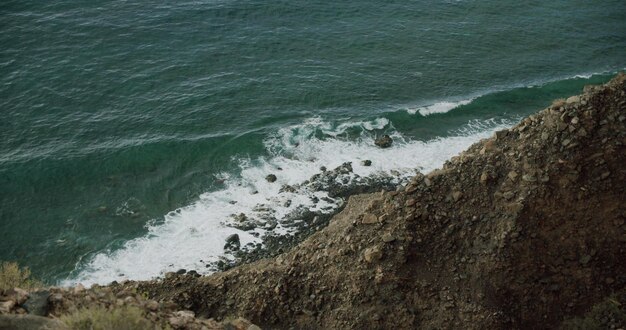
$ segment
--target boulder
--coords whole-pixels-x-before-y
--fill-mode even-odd
[[[383,255],[382,251],[381,250],[378,246],[374,246],[365,250],[363,256],[366,262],[371,263],[381,259]]]
[[[46,316],[48,312],[49,306],[48,300],[50,296],[50,292],[47,290],[43,290],[39,291],[31,292],[30,291],[28,300],[21,306],[26,309],[29,314],[42,316]]]
[[[187,324],[192,323],[194,320],[195,316],[194,312],[190,311],[178,311],[173,313],[173,317],[172,315],[168,320],[171,326],[175,329],[182,329],[187,328]]]
[[[236,251],[237,250],[239,250],[240,246],[240,239],[238,234],[230,234],[226,239],[226,243],[224,247],[224,249]]]
[[[378,219],[379,218],[375,215],[370,213],[367,213],[363,215],[362,222],[364,224],[374,224],[379,222]]]
[[[393,142],[392,138],[388,135],[384,135],[381,137],[376,139],[375,141],[375,145],[379,146],[381,148],[387,148],[391,146]]]

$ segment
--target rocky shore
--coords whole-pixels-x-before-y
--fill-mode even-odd
[[[626,75],[620,74],[604,86],[586,86],[582,94],[557,101],[513,127],[477,143],[428,175],[419,174],[394,190],[351,196],[342,211],[298,245],[273,258],[267,258],[208,276],[169,273],[163,280],[116,283],[103,287],[52,288],[29,292],[17,288],[0,292],[0,325],[17,324],[64,326],[54,319],[78,309],[99,306],[112,310],[135,305],[156,328],[169,326],[175,329],[414,329],[418,328],[523,329],[586,328],[617,329],[626,327],[626,111]]]
[[[351,196],[366,193],[395,190],[398,185],[406,184],[408,180],[397,173],[397,175],[381,173],[377,175],[366,177],[362,177],[353,172],[352,163],[347,162],[331,170],[322,167],[319,172],[301,184],[295,185],[286,185],[280,188],[280,193],[293,192],[305,190],[309,192],[326,192],[328,196],[321,199],[330,205],[339,205],[325,209],[313,210],[303,207],[299,207],[282,219],[274,218],[272,209],[263,205],[258,205],[255,209],[256,215],[261,220],[243,213],[233,216],[233,221],[225,225],[251,232],[258,227],[271,230],[279,224],[292,229],[292,235],[278,235],[270,230],[261,237],[263,244],[240,246],[237,234],[229,236],[225,243],[225,249],[232,258],[226,258],[206,266],[219,271],[224,271],[239,265],[252,262],[264,258],[274,257],[292,248],[314,233],[327,226],[330,220],[345,207],[347,199]],[[389,136],[385,135],[382,139],[391,144]],[[372,161],[364,160],[364,166],[370,166]],[[313,204],[317,204],[320,200],[314,196]],[[267,176],[275,178],[275,175],[271,174]]]

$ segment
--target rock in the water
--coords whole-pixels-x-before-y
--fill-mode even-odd
[[[296,192],[296,188],[290,185],[284,185],[280,188],[279,193],[285,192],[292,193]]]
[[[200,277],[201,275],[195,270],[191,270],[187,272],[187,274],[192,276],[195,277]]]
[[[233,216],[233,219],[238,222],[244,222],[248,220],[247,216],[243,213],[241,213],[238,215]]]
[[[384,135],[381,137],[376,139],[374,144],[382,148],[387,148],[391,146],[393,142],[393,141],[389,135]]]
[[[371,160],[363,160],[361,163],[362,166],[371,166],[372,163]]]
[[[181,275],[185,274],[186,272],[186,270],[184,269],[179,269],[176,273],[176,274]]]
[[[276,181],[277,179],[276,175],[272,174],[268,174],[270,175],[267,175],[265,179],[269,182],[272,183]]]
[[[239,250],[240,246],[240,239],[238,234],[230,234],[226,239],[226,243],[224,247],[224,249],[234,250],[233,251]]]

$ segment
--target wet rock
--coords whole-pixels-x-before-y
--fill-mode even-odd
[[[371,160],[363,160],[361,163],[362,166],[371,166],[372,162]]]
[[[276,181],[277,179],[276,175],[272,174],[268,174],[270,175],[267,175],[265,179],[269,182],[272,183]]]
[[[184,269],[178,269],[180,270],[176,271],[176,274],[180,275],[184,275],[186,272],[186,270]]]
[[[348,174],[353,172],[352,163],[350,162],[346,162],[344,163],[335,169],[333,171],[340,174]]]
[[[262,227],[266,230],[272,230],[276,228],[278,224],[278,221],[274,220],[270,220]]]
[[[233,218],[235,221],[240,222],[244,222],[248,220],[247,216],[243,213],[238,214],[240,215],[234,215]]]
[[[187,272],[187,274],[192,276],[195,277],[200,277],[201,275],[195,270],[191,270]]]
[[[296,192],[296,188],[290,185],[286,185],[286,184],[280,188],[279,193],[288,192],[288,193],[292,193]]]
[[[235,251],[240,249],[240,239],[238,234],[230,234],[226,239],[226,243],[224,247],[224,249]]]
[[[392,138],[388,135],[384,135],[381,137],[376,139],[375,141],[375,145],[379,146],[381,148],[387,148],[391,146],[393,142]]]

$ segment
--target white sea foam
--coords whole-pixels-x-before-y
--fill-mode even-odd
[[[407,109],[407,113],[414,114],[418,112],[423,116],[427,116],[433,114],[437,114],[446,113],[460,106],[468,104],[474,100],[472,99],[469,99],[456,102],[447,102],[449,101],[438,102],[431,105],[421,107],[411,108]]]
[[[323,191],[308,191],[304,187],[294,192],[278,192],[283,184],[298,185],[320,171],[321,165],[331,169],[345,162],[352,162],[354,173],[364,177],[394,170],[404,177],[412,176],[416,169],[427,172],[439,167],[448,159],[478,140],[488,136],[494,131],[510,125],[510,123],[491,121],[477,121],[471,122],[452,136],[426,141],[418,141],[405,139],[393,129],[393,124],[383,117],[370,122],[357,122],[334,125],[319,118],[312,118],[299,125],[285,127],[264,141],[271,157],[255,159],[239,159],[240,174],[221,173],[221,177],[224,181],[224,189],[203,194],[195,203],[167,214],[162,221],[150,224],[148,234],[127,242],[120,250],[97,253],[86,265],[82,265],[76,275],[61,285],[71,285],[79,282],[88,285],[96,283],[101,284],[127,279],[140,280],[161,276],[166,272],[182,268],[196,270],[201,273],[210,272],[204,265],[224,255],[224,245],[226,237],[235,233],[239,234],[242,245],[261,242],[260,238],[227,225],[232,219],[231,215],[242,213],[262,221],[262,216],[271,208],[273,217],[280,220],[299,206],[331,212],[342,201],[320,198],[329,196]],[[372,129],[389,131],[394,139],[392,147],[384,149],[374,146]],[[361,129],[362,133],[359,139],[349,139],[342,136],[350,128]],[[271,230],[279,234],[289,234],[292,229],[279,225]],[[277,175],[277,182],[268,183],[264,178],[270,173]],[[372,160],[372,166],[361,166],[361,160]],[[262,235],[268,228],[259,228],[254,231]],[[317,204],[312,201],[313,195],[321,199]],[[292,202],[287,206],[287,199]]]

